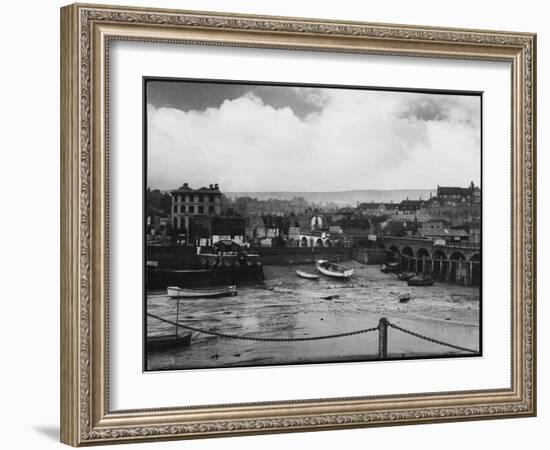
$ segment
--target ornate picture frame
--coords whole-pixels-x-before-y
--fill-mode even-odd
[[[440,28],[216,13],[75,4],[61,8],[61,441],[74,446],[159,440],[318,430],[532,416],[536,414],[536,121],[536,36],[530,33]],[[511,222],[511,385],[507,388],[369,396],[272,402],[241,403],[200,407],[187,405],[171,408],[114,411],[110,408],[109,371],[109,265],[109,170],[108,69],[110,43],[118,40],[179,44],[201,44],[214,46],[362,54],[427,58],[508,62],[511,66],[511,149],[512,167],[510,191],[512,200]]]

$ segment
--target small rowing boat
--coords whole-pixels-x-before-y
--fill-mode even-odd
[[[155,350],[165,350],[189,346],[191,343],[191,332],[184,332],[182,333],[178,333],[178,335],[167,335],[147,336],[146,341],[147,351]]]
[[[408,281],[408,280],[413,278],[415,275],[414,273],[410,273],[400,272],[401,273],[397,274],[397,278],[402,281]]]
[[[338,264],[332,263],[327,260],[318,260],[316,263],[317,270],[323,274],[327,276],[342,279],[347,279],[353,275],[354,269],[346,267]]]
[[[434,282],[433,283],[433,279],[416,278],[412,278],[408,280],[407,281],[408,286],[432,286]]]
[[[404,293],[399,295],[398,294],[398,298],[399,302],[404,303],[408,302],[411,298],[411,297],[410,293]]]
[[[218,288],[192,289],[182,288],[171,286],[167,287],[167,295],[172,298],[207,298],[214,297],[233,296],[237,295],[237,290],[235,285]]]
[[[319,275],[313,274],[299,270],[296,270],[296,274],[300,277],[306,279],[315,280],[319,279]]]
[[[388,262],[387,264],[387,268],[389,272],[396,272],[400,271],[401,264],[398,262]]]

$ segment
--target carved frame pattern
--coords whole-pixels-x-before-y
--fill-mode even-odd
[[[100,444],[164,438],[183,438],[397,424],[403,424],[534,415],[536,410],[535,329],[535,198],[535,66],[536,36],[531,34],[357,23],[342,23],[318,20],[83,5],[72,5],[62,9],[62,193],[62,325],[62,441],[71,445]],[[104,172],[106,155],[97,160],[94,152],[107,150],[102,141],[108,134],[106,118],[98,109],[98,98],[105,95],[106,83],[98,80],[99,56],[106,62],[110,39],[188,43],[374,54],[511,61],[513,68],[513,116],[512,121],[513,193],[513,322],[512,389],[506,390],[413,394],[402,396],[319,400],[238,405],[234,414],[221,405],[207,408],[206,414],[193,416],[195,409],[186,409],[127,412],[111,412],[108,407],[107,322],[108,306],[104,289],[108,282],[105,267],[100,267],[108,249],[104,232],[108,200],[97,186],[108,181]],[[341,407],[346,402],[351,405],[357,402],[357,413]],[[97,135],[98,119],[105,122],[103,131]],[[283,411],[293,405],[293,414]],[[183,30],[186,36],[173,37]],[[296,414],[296,406],[304,408]]]

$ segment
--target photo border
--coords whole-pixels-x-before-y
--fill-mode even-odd
[[[159,373],[167,371],[207,370],[264,367],[286,367],[290,366],[347,363],[367,363],[380,360],[376,359],[362,359],[355,357],[348,360],[323,360],[303,362],[289,362],[266,364],[257,364],[217,366],[147,369],[146,335],[148,327],[147,306],[147,270],[146,266],[147,254],[147,237],[145,232],[147,223],[147,202],[148,148],[147,82],[156,82],[179,83],[183,82],[245,86],[297,87],[301,88],[334,89],[361,91],[437,95],[474,97],[479,99],[480,140],[479,149],[479,168],[480,178],[479,187],[483,193],[483,118],[484,114],[483,105],[483,91],[458,89],[434,89],[403,87],[373,86],[320,83],[262,81],[197,78],[191,78],[156,76],[142,76],[142,119],[143,123],[142,136],[142,150],[143,176],[142,189],[143,201],[142,234],[143,256],[142,272],[143,278],[142,300],[143,306],[143,331],[142,340],[143,352],[142,361],[143,371],[149,373]],[[478,358],[483,356],[483,281],[481,276],[479,287],[479,319],[477,323],[478,331],[478,352],[471,354],[428,354],[421,356],[400,356],[387,357],[383,361],[400,361],[467,358]],[[483,262],[483,232],[480,233],[479,252],[482,272]],[[480,223],[483,230],[483,198],[480,200]]]
[[[536,141],[536,34],[528,33],[423,27],[352,22],[76,4],[61,8],[61,441],[74,446],[141,441],[319,430],[343,428],[532,416],[536,415]],[[110,40],[120,40],[348,53],[510,62],[512,67],[511,101],[512,161],[512,325],[511,388],[476,391],[462,391],[303,401],[276,402],[189,408],[184,407],[147,410],[111,411],[109,407],[108,382],[108,186],[108,80],[106,76]]]

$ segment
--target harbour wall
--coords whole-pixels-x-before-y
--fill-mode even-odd
[[[327,259],[336,262],[348,260],[352,259],[352,248],[327,248],[305,247],[263,247],[257,249],[262,264],[267,265],[288,265],[311,264],[320,259]]]
[[[157,261],[160,268],[168,268],[172,269],[181,268],[191,268],[196,261],[196,248],[189,246],[148,246],[146,249],[146,257],[147,261]]]
[[[388,259],[387,253],[384,249],[372,248],[354,248],[352,258],[358,262],[364,264],[379,264],[386,263]]]
[[[261,263],[265,265],[288,265],[311,264],[320,259],[326,259],[336,262],[353,259],[363,264],[380,264],[387,261],[387,255],[383,249],[369,248],[338,248],[294,247],[264,247],[250,250],[259,254]],[[172,269],[193,267],[197,262],[196,251],[195,247],[187,246],[148,246],[147,251],[147,261],[157,261],[160,268],[168,268]]]
[[[246,251],[252,253],[259,253],[261,264],[268,265],[293,265],[314,263],[320,259],[326,259],[337,262],[352,259],[352,248],[332,248],[298,247],[262,247],[258,248],[252,248]],[[173,269],[190,268],[196,266],[200,258],[197,257],[196,248],[191,246],[149,246],[147,249],[147,261],[158,261],[158,268]]]

